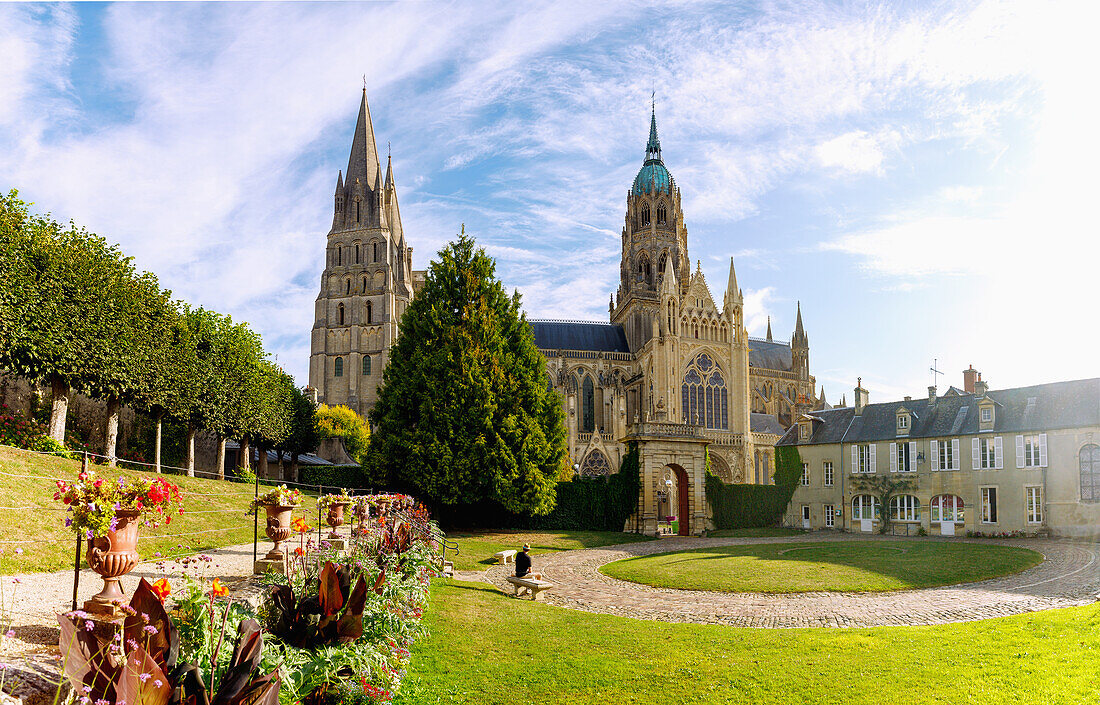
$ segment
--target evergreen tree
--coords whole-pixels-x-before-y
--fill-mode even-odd
[[[439,253],[439,260],[431,264],[424,286],[406,310],[401,323],[401,335],[392,349],[371,421],[375,428],[367,464],[385,483],[407,489],[439,505],[455,505],[490,500],[511,511],[544,515],[554,507],[556,480],[569,463],[560,397],[548,387],[544,358],[535,346],[533,334],[521,311],[518,291],[509,297],[495,275],[495,263],[464,234]]]

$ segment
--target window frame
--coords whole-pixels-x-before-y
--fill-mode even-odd
[[[1043,485],[1025,485],[1025,519],[1027,524],[1032,525],[1039,525],[1044,523],[1043,492]]]
[[[832,461],[823,461],[823,487],[834,487],[834,470]]]
[[[334,378],[343,377],[343,369],[344,365],[342,356],[337,356],[334,361]]]
[[[999,524],[998,490],[997,486],[986,485],[980,487],[980,523],[984,525],[994,525]]]
[[[822,509],[823,509],[824,523],[825,528],[835,528],[835,506],[831,504],[823,504]]]
[[[960,496],[948,493],[943,493],[932,497],[929,504],[929,512],[930,522],[938,522],[951,521],[955,523],[965,523],[965,504]],[[942,500],[945,498],[951,498],[951,519],[945,519],[943,513],[946,503]]]
[[[917,523],[921,521],[921,504],[919,498],[914,495],[908,494],[902,495],[895,495],[891,498],[890,509],[891,520],[903,523]]]
[[[804,462],[802,465],[802,473],[800,478],[800,482],[801,486],[808,487],[810,486],[810,480],[809,463]]]
[[[1081,503],[1100,503],[1100,445],[1090,442],[1082,445],[1078,452],[1079,471],[1078,475],[1079,487],[1079,495]],[[1086,498],[1086,471],[1089,477],[1088,495]],[[1086,469],[1085,451],[1089,453],[1088,466]]]
[[[851,503],[852,517],[852,521],[860,521],[864,519],[869,519],[873,521],[879,520],[881,509],[877,497],[866,493],[862,494],[853,495]],[[870,517],[863,517],[863,511],[864,505],[868,503],[862,501],[862,498],[870,498]],[[856,501],[859,500],[858,511]]]

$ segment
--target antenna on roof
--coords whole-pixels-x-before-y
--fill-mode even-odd
[[[934,358],[933,366],[929,368],[932,375],[933,386],[938,386],[938,380],[937,375],[943,375],[943,373],[937,369],[938,365],[938,358]]]

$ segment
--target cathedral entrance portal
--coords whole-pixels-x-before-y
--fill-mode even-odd
[[[668,512],[677,514],[679,535],[701,535],[706,527],[708,511],[705,494],[706,448],[709,442],[698,427],[665,422],[641,422],[633,425],[631,432],[624,440],[637,443],[639,454],[639,471],[640,487],[637,511],[628,521],[626,530],[656,536],[661,512],[660,499],[665,490],[670,490]]]

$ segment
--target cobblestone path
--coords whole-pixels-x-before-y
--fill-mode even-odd
[[[1028,548],[1042,553],[1046,559],[1040,565],[1016,574],[980,582],[935,588],[881,593],[814,592],[790,594],[726,593],[658,588],[613,579],[598,572],[599,565],[630,557],[713,546],[796,542],[906,540],[901,537],[811,535],[765,539],[707,538],[669,538],[656,541],[538,555],[535,568],[556,586],[545,594],[545,602],[572,609],[660,621],[701,623],[760,628],[835,627],[868,627],[894,625],[930,625],[983,619],[1091,603],[1100,595],[1100,548],[1099,544],[1056,540],[976,540],[987,543]],[[486,578],[509,595],[514,591],[505,579],[512,567],[490,567]]]

